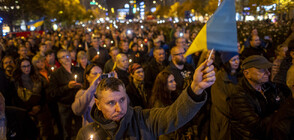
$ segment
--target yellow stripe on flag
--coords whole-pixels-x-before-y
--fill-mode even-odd
[[[37,22],[34,24],[32,25],[35,27],[37,27],[41,26],[44,22],[44,20]]]
[[[194,40],[187,51],[184,56],[186,57],[198,51],[205,50],[207,50],[207,38],[206,23],[202,29],[201,29],[199,33]]]

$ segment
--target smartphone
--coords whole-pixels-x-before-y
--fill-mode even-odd
[[[101,75],[101,79],[110,78],[110,77],[114,77],[114,73],[106,73]]]

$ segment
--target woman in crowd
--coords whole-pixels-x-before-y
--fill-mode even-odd
[[[35,73],[35,70],[31,63],[29,59],[21,59],[14,74],[15,81],[15,85],[17,92],[16,106],[17,106],[26,110],[31,117],[35,118],[36,124],[39,124],[40,133],[40,137],[43,139],[49,139],[51,138],[49,137],[53,135],[53,129],[51,123],[50,118],[48,118],[48,110],[46,106],[45,97],[45,93],[44,82],[39,75]]]
[[[161,71],[157,76],[152,90],[152,94],[150,100],[150,107],[165,107],[172,104],[173,103],[172,98],[173,91],[177,90],[176,89],[176,83],[173,75],[172,74],[172,73],[165,71]]]
[[[100,67],[94,64],[91,64],[87,66],[84,73],[84,83],[83,88],[78,91],[75,97],[75,101],[72,104],[72,110],[76,115],[84,117],[83,118],[83,126],[87,125],[88,123],[93,122],[92,117],[91,119],[90,113],[91,109],[95,102],[94,97],[95,92],[99,82],[101,81],[100,76],[102,73],[102,71]]]
[[[148,104],[147,105],[148,93],[144,87],[144,82],[143,84],[144,78],[144,71],[141,65],[137,63],[133,63],[133,64],[129,66],[129,70],[128,71],[130,75],[130,82],[128,86],[126,87],[126,91],[130,99],[131,106],[141,106],[142,108],[146,108]]]
[[[84,74],[84,70],[85,70],[87,65],[88,65],[87,53],[84,51],[79,51],[77,55],[77,61],[78,65],[81,69],[81,70]]]
[[[239,54],[236,52],[222,52],[221,57],[223,64],[222,68],[217,72],[216,81],[214,85],[212,85],[211,91],[212,105],[211,109],[210,130],[211,138],[212,140],[219,139],[230,139],[229,124],[229,120],[228,116],[229,112],[229,107],[227,102],[229,99],[229,97],[235,89],[238,82],[238,71],[240,61],[239,58]]]

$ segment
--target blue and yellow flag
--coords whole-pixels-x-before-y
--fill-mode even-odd
[[[229,52],[236,52],[238,51],[237,44],[237,36],[236,19],[235,4],[235,0],[224,0],[209,20],[204,26],[196,37],[187,51],[185,55],[186,56],[190,55],[198,51],[205,50],[209,49],[210,51],[212,49]]]
[[[28,28],[30,28],[32,26],[37,27],[41,26],[44,22],[44,17],[41,18],[41,19],[30,22],[27,23]]]

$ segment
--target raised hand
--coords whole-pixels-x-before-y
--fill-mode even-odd
[[[214,66],[212,65],[213,61],[213,60],[207,60],[201,64],[195,71],[193,76],[193,80],[191,86],[191,88],[195,94],[199,95],[200,94],[204,91],[203,90],[209,87],[214,83],[216,79],[214,70]]]

